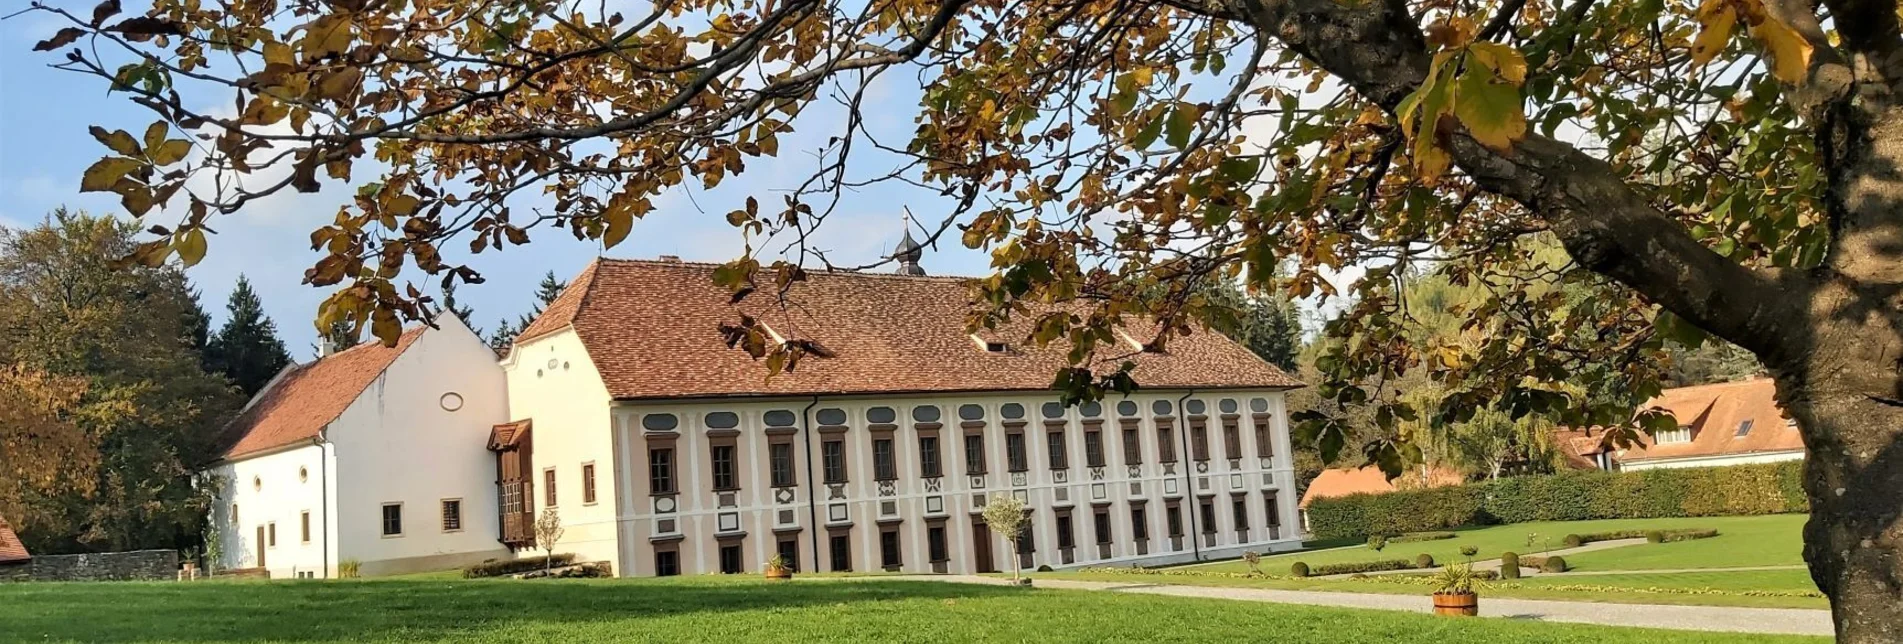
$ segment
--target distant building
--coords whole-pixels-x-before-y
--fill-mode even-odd
[[[1356,494],[1383,494],[1395,491],[1458,485],[1465,481],[1465,477],[1458,471],[1446,467],[1419,465],[1391,480],[1378,466],[1326,469],[1309,484],[1300,501],[1302,525],[1306,531],[1308,524],[1306,510],[1314,500],[1341,497]]]
[[[1803,439],[1794,421],[1784,416],[1776,401],[1774,380],[1760,379],[1668,389],[1639,408],[1662,408],[1678,420],[1677,429],[1654,436],[1641,434],[1639,443],[1627,449],[1609,448],[1603,444],[1603,432],[1596,430],[1569,430],[1556,433],[1556,443],[1573,467],[1631,471],[1649,469],[1718,466],[1800,460],[1806,456]]]
[[[4,516],[0,516],[0,581],[27,579],[31,575],[32,556]]]
[[[443,569],[511,555],[496,539],[495,460],[484,446],[493,425],[508,418],[503,374],[490,347],[452,315],[438,317],[439,328],[420,327],[406,331],[392,349],[371,342],[287,368],[260,391],[228,429],[229,448],[209,471],[221,482],[211,519],[220,557],[210,563],[216,570],[265,569],[273,578],[334,577],[342,561],[356,561],[365,576]]]

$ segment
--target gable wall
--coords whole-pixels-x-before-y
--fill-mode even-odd
[[[578,561],[609,561],[619,570],[616,512],[617,468],[609,411],[610,399],[596,367],[574,330],[567,329],[518,345],[505,363],[512,420],[532,419],[534,507],[537,516],[547,507],[546,472],[552,471],[556,479],[556,505],[565,533],[555,545],[554,552],[575,554]],[[584,502],[583,464],[594,465],[596,496],[593,503]]]
[[[495,459],[485,446],[492,425],[508,421],[508,405],[502,372],[488,346],[451,315],[438,320],[441,328],[424,333],[328,428],[327,437],[335,445],[338,482],[334,519],[339,533],[340,557],[361,562],[363,576],[445,569],[509,555],[500,544],[495,491]],[[402,536],[382,535],[382,506],[387,503],[402,503]],[[441,501],[461,498],[462,530],[445,531],[442,524]],[[452,392],[462,397],[461,409],[448,411],[442,397]]]

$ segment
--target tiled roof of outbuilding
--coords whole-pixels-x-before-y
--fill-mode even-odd
[[[759,293],[735,306],[726,290],[711,280],[715,265],[683,262],[597,259],[516,340],[521,344],[572,326],[587,349],[611,396],[622,399],[871,393],[1047,390],[1067,359],[1061,342],[1042,349],[1014,345],[1004,353],[989,353],[977,346],[963,326],[972,305],[969,279],[857,273],[812,273],[807,281],[794,285],[784,310]],[[1168,354],[1138,354],[1134,376],[1142,386],[1153,388],[1292,388],[1301,383],[1218,333],[1200,332],[1170,339]],[[753,315],[782,336],[813,341],[833,354],[829,357],[807,356],[794,371],[767,380],[765,366],[740,350],[727,348],[717,330],[719,323],[736,323],[741,313]]]
[[[1657,444],[1648,436],[1643,437],[1642,444],[1619,454],[1621,462],[1735,455],[1802,450],[1806,447],[1798,428],[1788,422],[1777,403],[1775,381],[1767,377],[1749,380],[1669,389],[1640,408],[1660,407],[1671,413],[1681,425],[1692,430],[1692,441],[1680,443]],[[1738,428],[1747,421],[1752,425],[1744,435],[1738,436]]]
[[[32,558],[5,517],[0,516],[0,564],[8,564],[28,561]]]
[[[419,326],[403,332],[395,347],[386,347],[373,340],[306,364],[292,366],[261,393],[225,430],[229,447],[223,452],[226,459],[242,457],[314,438],[331,422],[340,416],[359,395],[429,327]]]

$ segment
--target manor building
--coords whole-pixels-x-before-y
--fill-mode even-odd
[[[553,550],[611,564],[619,576],[755,572],[776,554],[803,571],[985,572],[1017,568],[1158,564],[1295,548],[1300,544],[1283,392],[1300,384],[1231,340],[1210,331],[1172,338],[1164,352],[1140,351],[1147,329],[1125,329],[1116,360],[1135,360],[1140,393],[1072,407],[1059,404],[1049,382],[1067,362],[1064,348],[1024,346],[1021,332],[967,332],[970,280],[920,275],[914,247],[901,274],[815,273],[789,289],[784,307],[763,294],[737,302],[712,280],[713,264],[601,259],[588,266],[491,367],[502,386],[455,391],[468,402],[432,430],[390,422],[330,434],[377,433],[406,455],[410,473],[366,473],[359,483],[413,508],[406,486],[436,471],[435,459],[485,460],[482,480],[459,474],[442,478],[460,489],[416,493],[459,499],[459,530],[487,543],[437,542],[434,526],[367,538],[427,542],[439,561],[541,553],[531,524],[547,507],[556,509],[565,531]],[[745,314],[764,324],[776,340],[798,340],[817,348],[793,370],[769,378],[764,364],[725,343],[716,328]],[[980,512],[988,497],[1001,493],[1026,501],[1030,527],[1015,544],[988,531]],[[376,531],[379,502],[363,497],[335,510],[342,531]],[[450,373],[412,376],[430,384],[387,406],[434,404]],[[468,332],[458,326],[418,333],[424,338]]]

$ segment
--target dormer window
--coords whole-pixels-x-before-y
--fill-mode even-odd
[[[1000,354],[1009,353],[1010,347],[1008,343],[1001,340],[995,340],[983,338],[974,333],[969,336],[977,347],[987,353],[996,354]]]
[[[1654,438],[1656,444],[1662,444],[1687,443],[1693,441],[1693,435],[1691,427],[1687,426],[1681,426],[1674,430],[1663,431],[1656,434]]]

